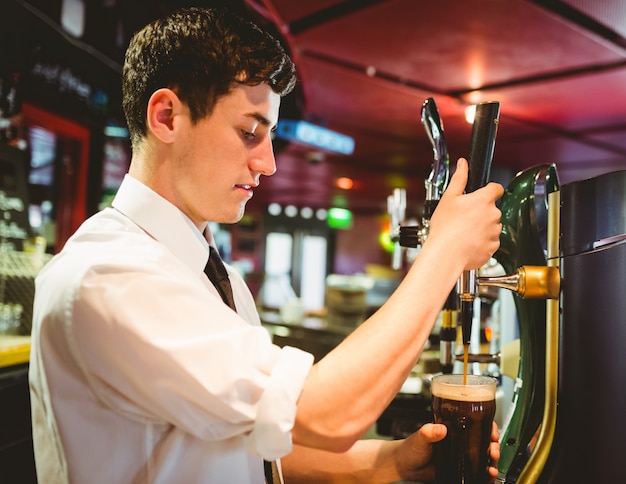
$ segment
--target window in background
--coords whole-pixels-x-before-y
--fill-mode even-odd
[[[265,233],[265,253],[264,262],[265,282],[271,279],[278,280],[277,274],[280,274],[281,287],[288,285],[294,296],[298,298],[306,311],[314,312],[324,309],[325,282],[329,269],[329,260],[332,260],[333,240],[332,233],[325,220],[312,217],[313,209],[309,208],[298,209],[292,206],[289,214],[286,208],[270,207],[264,221]]]
[[[324,307],[326,268],[327,242],[325,237],[313,235],[304,235],[302,243],[302,269],[300,285],[301,300],[305,308],[309,310],[320,310]]]
[[[290,273],[292,266],[292,258],[293,238],[291,234],[285,233],[274,232],[267,234],[266,238],[265,253],[265,278],[261,288],[260,296],[263,306],[270,308],[281,308],[287,303],[296,299],[297,297],[290,280]]]
[[[54,176],[54,163],[56,155],[56,148],[57,136],[51,131],[35,125],[28,127],[28,141],[31,155],[30,164],[30,170],[28,180],[30,184],[49,186],[53,184]]]

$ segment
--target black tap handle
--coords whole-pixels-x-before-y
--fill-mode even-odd
[[[494,101],[477,104],[470,143],[470,150],[468,160],[468,181],[466,187],[466,193],[472,192],[484,186],[489,180],[491,164],[494,150],[499,119],[500,103],[496,101]]]
[[[412,248],[416,248],[420,245],[419,234],[419,226],[401,226],[399,232],[399,245],[403,247]]]
[[[489,179],[499,118],[500,102],[494,101],[481,103],[477,105],[470,143],[470,152],[468,158],[468,181],[466,187],[466,194],[485,186]],[[462,330],[462,341],[465,346],[470,345],[471,331],[474,312],[474,295],[472,290],[470,294],[460,294],[460,314]]]

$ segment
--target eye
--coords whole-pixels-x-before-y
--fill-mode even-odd
[[[244,138],[250,140],[254,140],[256,136],[255,133],[249,131],[243,130],[242,129],[242,134]]]

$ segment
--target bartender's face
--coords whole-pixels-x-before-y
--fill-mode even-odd
[[[176,205],[188,215],[196,225],[201,226],[207,221],[223,223],[235,223],[243,216],[246,202],[252,197],[254,189],[258,187],[261,175],[271,176],[276,168],[270,134],[278,122],[280,98],[266,83],[257,86],[235,85],[231,92],[217,102],[212,113],[195,124],[191,123],[178,140],[174,160],[174,172],[177,195]]]

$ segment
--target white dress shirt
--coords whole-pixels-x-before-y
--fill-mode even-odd
[[[297,400],[314,359],[311,354],[292,348],[275,346],[260,322],[254,299],[241,277],[228,267],[238,313],[227,307],[202,271],[208,258],[208,241],[180,210],[127,174],[112,205],[87,220],[37,276],[30,365],[30,381],[34,444],[38,476],[41,483],[183,483],[240,484],[264,482],[262,462],[289,454]]]

